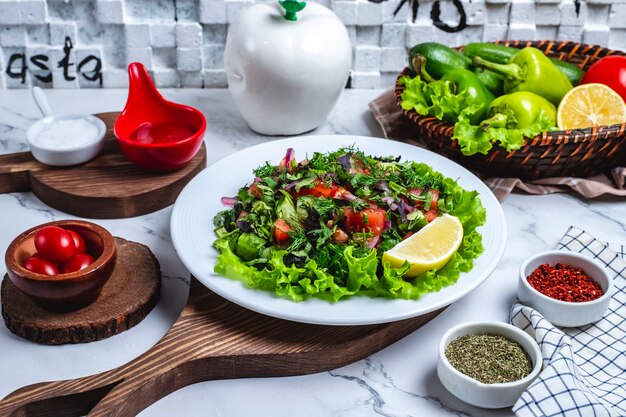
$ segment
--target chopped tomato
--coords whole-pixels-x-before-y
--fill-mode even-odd
[[[342,197],[345,193],[349,193],[348,192],[344,187],[336,185],[333,184],[333,187],[331,193],[331,197],[334,198],[338,198]]]
[[[369,175],[369,171],[361,160],[355,160],[355,158],[352,158],[352,161],[351,165],[352,165],[348,172],[351,174],[360,173],[367,175]]]
[[[356,212],[351,208],[344,209],[344,224],[346,229],[352,233],[359,232],[364,230],[372,233],[376,236],[380,235],[384,229],[386,218],[386,212],[384,209],[376,208],[368,208],[360,212]]]
[[[285,222],[282,218],[278,218],[274,224],[274,234],[278,242],[281,242],[288,239],[289,237],[288,232],[292,230],[292,229],[287,222]]]
[[[323,181],[317,180],[314,186],[310,188],[306,187],[301,188],[297,195],[303,196],[306,195],[311,195],[315,197],[333,198],[337,197],[341,197],[343,193],[347,191],[344,187],[333,184],[329,187]]]
[[[327,198],[332,196],[335,186],[329,187],[323,182],[318,180],[312,188],[305,187],[301,188],[298,194],[302,196],[303,195],[311,195],[315,197],[322,197]]]
[[[436,210],[437,208],[437,204],[439,196],[439,190],[435,189],[431,189],[427,192],[431,195],[431,203],[429,209],[430,210]],[[421,188],[418,188],[414,189],[408,190],[408,193],[416,197],[418,197],[422,194],[424,190]],[[415,206],[419,208],[422,208],[422,204],[421,202],[417,202],[416,201]]]
[[[430,210],[436,210],[437,208],[437,204],[439,196],[439,190],[433,189],[429,190],[429,192],[431,195],[431,199],[432,197],[431,203]]]
[[[414,234],[416,232],[410,231],[408,232],[403,236],[403,240],[405,240]]]
[[[426,212],[425,211],[424,215],[426,219],[429,223],[439,216],[439,212],[436,210],[430,210]]]
[[[369,170],[363,167],[362,165],[360,166],[357,165],[355,168],[351,168],[349,171],[350,175],[351,174],[361,173],[365,175],[369,175],[370,174]]]
[[[257,198],[260,198],[262,195],[262,191],[259,187],[257,183],[255,182],[250,186],[248,190],[250,194]]]

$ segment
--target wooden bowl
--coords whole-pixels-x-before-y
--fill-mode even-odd
[[[5,254],[6,269],[10,279],[20,290],[31,297],[45,309],[57,311],[70,311],[86,306],[95,300],[98,296],[102,287],[110,277],[115,267],[117,253],[114,238],[107,230],[96,224],[87,221],[77,220],[62,220],[39,225],[24,232],[15,238],[10,244]],[[22,266],[25,260],[37,252],[34,242],[36,231],[45,226],[57,226],[77,232],[83,237],[86,245],[86,252],[96,260],[86,268],[79,271],[50,276],[33,272]]]
[[[533,138],[528,138],[520,149],[509,152],[497,144],[485,155],[479,153],[466,157],[461,151],[457,141],[451,139],[455,124],[439,120],[434,117],[420,115],[413,110],[403,110],[404,114],[415,124],[416,135],[421,138],[428,148],[458,163],[487,177],[512,177],[527,180],[565,176],[586,177],[605,172],[623,163],[626,146],[626,123],[614,125],[559,131],[543,132]],[[535,47],[543,51],[546,55],[575,64],[585,70],[600,58],[611,55],[625,55],[624,52],[608,49],[595,45],[587,45],[574,42],[534,41],[499,41],[494,43],[522,49],[527,46]],[[406,67],[396,80],[395,93],[397,105],[401,106],[401,97],[404,87],[400,82],[401,77],[411,74]]]

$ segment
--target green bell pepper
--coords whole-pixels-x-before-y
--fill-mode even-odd
[[[488,61],[478,57],[473,57],[473,65],[485,68],[501,74],[505,77],[504,86],[505,93],[509,93],[521,91],[528,91],[540,95],[557,106],[565,94],[573,88],[569,80],[539,49],[528,47],[519,51],[510,59],[508,64],[499,64]]]
[[[475,73],[467,69],[461,68],[453,68],[445,73],[440,79],[442,81],[448,81],[453,83],[455,87],[455,94],[460,94],[467,90],[468,98],[468,104],[478,106],[478,110],[469,118],[471,122],[476,124],[482,120],[489,105],[495,98],[480,80]],[[415,71],[428,83],[436,81],[427,70],[428,59],[418,54],[413,59]]]
[[[516,92],[496,98],[487,109],[487,118],[478,125],[472,125],[466,120],[460,120],[455,125],[452,138],[457,140],[459,147],[464,155],[472,155],[478,153],[487,154],[494,145],[498,145],[510,152],[522,147],[527,138],[531,138],[545,131],[554,130],[556,123],[556,111],[554,105],[545,99],[535,94],[528,92]]]
[[[445,45],[433,42],[428,42],[415,45],[410,49],[408,58],[410,70],[415,71],[414,60],[417,55],[421,55],[427,59],[426,69],[430,75],[437,79],[441,78],[444,74],[453,69],[460,68],[468,68],[472,60],[459,52]],[[417,75],[420,73],[416,71]]]
[[[525,91],[521,91],[501,96],[492,101],[487,111],[488,119],[483,120],[480,125],[484,129],[490,127],[496,128],[517,129],[525,129],[539,123],[543,126],[556,127],[556,109],[554,105],[542,97],[530,92]]]
[[[494,96],[486,87],[474,73],[466,69],[458,68],[448,72],[440,79],[444,81],[452,81],[456,86],[457,94],[466,90],[470,98],[470,102],[480,106],[480,109],[469,118],[472,123],[477,123],[482,120],[490,104],[494,100]]]
[[[491,62],[502,64],[506,64],[520,49],[509,47],[503,45],[487,43],[469,43],[463,49],[463,54],[472,59],[477,56]],[[554,57],[548,57],[553,64],[562,72],[566,75],[574,87],[579,84],[585,72],[581,68],[574,64],[564,61]]]

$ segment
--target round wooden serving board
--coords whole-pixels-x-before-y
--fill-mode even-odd
[[[87,163],[70,167],[53,167],[42,164],[35,160],[30,152],[0,155],[0,193],[31,191],[42,201],[53,208],[81,217],[106,219],[132,217],[149,213],[165,207],[173,203],[184,186],[200,171],[206,166],[206,147],[204,143],[194,158],[182,169],[168,173],[156,173],[143,170],[132,164],[121,152],[113,132],[113,126],[120,112],[96,114],[107,126],[104,149],[97,157]]]
[[[51,312],[41,307],[18,289],[6,274],[2,283],[1,290],[2,315],[9,330],[15,334],[29,340],[40,343],[54,345],[60,344],[89,342],[106,338],[127,330],[142,321],[157,303],[160,294],[161,278],[159,263],[147,246],[116,237],[117,260],[114,272],[102,288],[100,295],[92,304],[75,311],[63,313]]]
[[[121,367],[99,374],[73,380],[40,383],[18,389],[0,401],[0,417],[21,417],[50,416],[52,409],[55,417],[83,416],[94,417],[133,417],[154,402],[187,385],[208,380],[302,375],[334,369],[366,357],[409,334],[437,316],[443,309],[421,316],[393,323],[361,326],[325,326],[297,323],[261,315],[234,304],[214,294],[192,277],[189,299],[179,318],[166,335],[147,352]]]

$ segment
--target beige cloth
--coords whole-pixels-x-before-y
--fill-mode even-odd
[[[624,187],[626,179],[626,167],[615,167],[610,172],[610,177],[606,175],[600,175],[587,178],[549,178],[525,182],[517,178],[488,178],[483,180],[495,194],[499,201],[502,201],[516,188],[530,194],[539,195],[572,191],[586,198],[595,198],[605,195],[626,196],[626,191]],[[427,147],[416,134],[416,130],[412,121],[406,117],[396,103],[393,90],[388,90],[368,104],[374,116],[380,125],[386,138],[398,140],[422,147]]]

